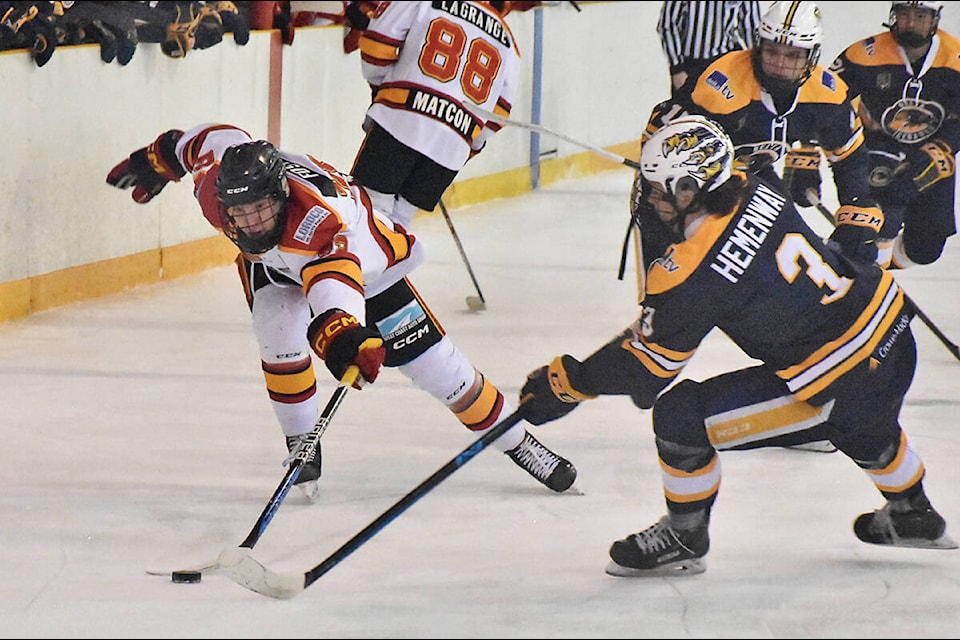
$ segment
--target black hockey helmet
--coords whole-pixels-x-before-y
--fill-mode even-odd
[[[230,147],[225,151],[221,160],[216,185],[219,200],[224,232],[243,251],[254,254],[262,253],[276,245],[282,235],[286,219],[286,203],[290,192],[283,160],[277,148],[267,141],[259,140]],[[255,203],[269,198],[276,203],[266,219],[275,218],[268,232],[256,233],[244,229],[229,212],[230,208]]]

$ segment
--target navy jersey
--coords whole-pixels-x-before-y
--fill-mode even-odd
[[[856,42],[841,53],[831,66],[848,85],[852,94],[858,96],[858,109],[864,124],[867,144],[871,149],[897,153],[932,137],[943,139],[953,149],[960,148],[960,40],[939,29],[932,41],[931,48],[923,62],[915,69],[906,61],[891,33],[884,32]]]
[[[875,267],[855,277],[840,275],[849,271],[840,255],[832,250],[803,220],[789,200],[762,181],[752,177],[738,210],[733,215],[704,217],[684,242],[671,246],[667,253],[653,262],[648,272],[642,314],[631,340],[620,344],[637,358],[651,376],[640,383],[661,389],[674,379],[713,327],[723,331],[748,355],[765,363],[786,383],[789,390],[801,400],[811,400],[876,352],[885,336],[903,321],[904,297],[890,273]]]
[[[845,204],[869,193],[867,177],[869,160],[865,149],[862,123],[854,108],[845,82],[823,66],[816,66],[811,76],[800,88],[795,103],[783,113],[778,112],[771,99],[762,89],[753,68],[752,50],[729,52],[711,64],[698,79],[691,95],[662,103],[653,110],[644,139],[673,119],[686,113],[704,115],[721,125],[734,143],[739,164],[769,180],[777,179],[773,167],[795,143],[802,142],[820,147],[832,168],[840,201]]]

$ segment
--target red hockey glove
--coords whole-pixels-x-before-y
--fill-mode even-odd
[[[570,355],[557,356],[550,364],[530,373],[520,393],[520,405],[518,410],[522,418],[534,425],[540,425],[561,418],[575,409],[581,401],[595,397],[577,391],[571,383],[571,377],[576,375],[581,363]]]
[[[864,265],[875,262],[877,258],[876,238],[884,222],[884,216],[881,210],[875,206],[868,206],[842,205],[835,215],[836,227],[828,240],[828,245],[839,250],[841,254],[856,265]]]
[[[955,172],[955,161],[952,150],[947,143],[939,139],[935,139],[923,144],[920,148],[923,154],[918,154],[918,158],[914,165],[923,167],[912,180],[919,193],[943,179],[953,176]]]
[[[821,154],[819,148],[811,146],[803,146],[789,150],[785,157],[783,176],[784,183],[793,202],[802,207],[810,207],[815,205],[806,194],[809,189],[814,189],[819,200],[821,193],[821,179],[820,168]]]
[[[340,381],[349,365],[357,365],[362,379],[358,378],[353,387],[359,390],[364,382],[373,383],[377,377],[384,361],[386,352],[381,335],[376,329],[360,325],[356,317],[340,309],[333,308],[311,320],[307,333],[308,339],[313,349],[324,362],[333,376]]]
[[[106,179],[107,183],[121,189],[134,188],[132,196],[135,201],[142,204],[148,202],[159,193],[169,181],[178,182],[186,173],[176,155],[176,144],[183,134],[181,130],[169,130],[161,135],[151,144],[132,153],[129,157],[118,164],[109,172]]]

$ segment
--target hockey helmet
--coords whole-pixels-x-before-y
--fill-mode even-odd
[[[919,47],[930,43],[939,26],[939,22],[944,2],[934,1],[892,1],[888,21],[885,25],[891,32],[897,43],[908,48]],[[922,32],[904,30],[902,24],[898,25],[897,16],[898,12],[906,8],[929,10],[933,19],[930,28]]]
[[[692,115],[675,119],[658,130],[643,145],[640,161],[642,177],[649,183],[657,185],[670,196],[675,198],[680,190],[712,191],[724,183],[731,177],[734,159],[734,146],[729,137],[717,123],[702,116]]]
[[[800,1],[777,1],[772,3],[762,17],[756,33],[756,45],[753,50],[752,59],[755,72],[762,86],[772,95],[780,95],[793,92],[810,78],[819,60],[824,35],[821,23],[821,14],[818,6],[814,2]],[[764,71],[762,60],[763,47],[768,43],[784,45],[807,50],[806,60],[800,73],[795,78],[786,78],[776,77]]]
[[[227,149],[221,158],[216,184],[224,232],[242,251],[253,254],[263,253],[277,244],[283,232],[286,220],[286,206],[289,190],[284,163],[279,151],[271,143],[260,140],[234,146]],[[256,225],[237,220],[242,216],[231,208],[267,201],[263,207],[257,209]]]

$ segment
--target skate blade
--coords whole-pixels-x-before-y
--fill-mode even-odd
[[[702,573],[706,570],[706,564],[704,558],[697,558],[665,564],[652,569],[640,569],[625,567],[611,560],[604,571],[609,575],[619,577],[674,577],[694,575]]]
[[[320,488],[317,480],[311,480],[295,485],[297,487],[310,503],[314,503],[320,498]]]
[[[833,453],[839,450],[830,441],[825,440],[786,446],[782,448],[797,451],[804,451],[822,453]]]
[[[958,543],[948,535],[945,534],[935,540],[931,540],[920,538],[901,538],[895,542],[888,543],[863,541],[878,546],[923,549],[937,549],[950,550],[958,548]]]
[[[582,496],[586,494],[580,489],[576,483],[575,483],[562,492],[563,495],[573,495]]]

